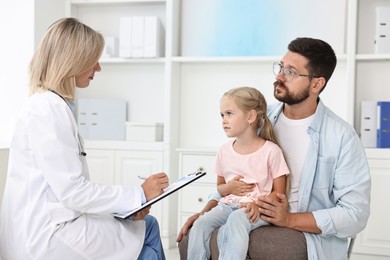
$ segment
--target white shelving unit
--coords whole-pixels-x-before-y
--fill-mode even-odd
[[[89,88],[77,91],[77,96],[83,98],[124,98],[128,103],[127,120],[139,122],[164,122],[164,137],[162,142],[153,144],[121,141],[117,142],[90,140],[86,142],[89,164],[96,169],[106,169],[113,176],[107,177],[102,170],[94,177],[104,182],[122,182],[118,175],[126,175],[125,180],[129,182],[133,180],[128,174],[138,174],[130,171],[166,171],[173,180],[186,173],[188,164],[178,163],[185,158],[192,158],[201,164],[202,160],[208,161],[212,156],[210,150],[214,150],[227,140],[220,126],[219,111],[219,99],[224,92],[233,87],[247,85],[258,87],[262,91],[269,103],[273,102],[273,83],[275,78],[272,72],[272,64],[283,56],[212,57],[191,55],[185,45],[194,40],[200,41],[204,40],[187,38],[192,21],[187,20],[197,15],[198,19],[210,20],[204,13],[193,10],[188,14],[188,4],[196,0],[65,0],[65,15],[78,18],[106,36],[119,36],[119,20],[120,16],[145,15],[156,15],[160,18],[165,29],[165,58],[138,58],[134,59],[114,58],[101,59],[102,72],[96,74],[94,80]],[[375,6],[390,6],[390,0],[341,0],[346,6],[345,21],[337,26],[346,28],[343,42],[345,47],[337,52],[338,64],[334,74],[326,89],[321,95],[326,105],[355,127],[359,132],[360,116],[360,101],[365,100],[390,100],[390,93],[385,84],[390,66],[390,54],[374,54]],[[187,214],[178,203],[177,194],[155,205],[153,213],[159,218],[165,248],[174,246],[178,224]],[[358,238],[355,248],[356,254],[365,254],[369,246]],[[325,24],[312,33],[320,36],[328,24]],[[373,191],[378,185],[375,169],[373,173]],[[372,238],[383,234],[371,234],[372,223],[366,229]],[[390,251],[386,246],[382,246],[384,255],[390,257]],[[372,211],[373,216],[379,213],[374,200]],[[296,30],[297,36],[302,36],[299,26],[288,29]],[[329,14],[319,12],[318,15],[329,17]],[[369,159],[375,160],[376,152]],[[186,49],[186,55],[182,55],[182,49]],[[386,151],[383,156],[390,158]],[[373,228],[377,233],[382,230]],[[137,153],[145,156],[138,157]],[[384,189],[383,194],[389,193]],[[179,201],[184,202],[182,196]],[[308,0],[308,6],[312,3]]]
[[[356,33],[351,40],[356,39],[355,51],[351,55],[351,62],[356,69],[350,73],[353,78],[355,93],[355,109],[354,126],[359,132],[360,124],[360,107],[361,101],[390,101],[390,91],[388,91],[385,82],[390,69],[390,54],[376,53],[374,45],[376,28],[375,24],[376,20],[375,11],[377,6],[385,6],[390,7],[390,1],[382,0],[350,0],[352,16],[357,18],[348,26]],[[388,188],[390,184],[390,149],[373,149],[369,148],[366,152],[370,168],[372,180],[371,203],[371,214],[367,226],[357,237],[353,252],[352,259],[358,260],[363,259],[378,260],[390,258],[390,239],[388,235],[390,231],[385,221],[390,215],[390,208],[384,199],[390,195]]]

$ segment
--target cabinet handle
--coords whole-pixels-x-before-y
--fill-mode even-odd
[[[198,202],[203,202],[203,198],[199,197],[201,198],[198,198]]]

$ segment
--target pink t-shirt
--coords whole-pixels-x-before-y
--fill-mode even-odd
[[[221,146],[216,156],[215,171],[219,176],[224,177],[226,184],[236,176],[241,175],[245,177],[240,180],[250,183],[256,182],[256,186],[253,192],[244,196],[238,196],[231,194],[220,199],[220,202],[228,204],[233,204],[241,202],[247,202],[257,200],[257,196],[266,196],[272,191],[273,179],[290,173],[282,152],[281,148],[271,141],[267,141],[255,152],[248,154],[238,154],[233,148],[234,141],[231,141]]]

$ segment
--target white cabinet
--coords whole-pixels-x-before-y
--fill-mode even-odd
[[[360,131],[360,109],[361,101],[390,101],[390,93],[383,82],[390,69],[390,53],[376,53],[375,49],[376,19],[376,11],[378,7],[390,7],[390,1],[382,0],[350,0],[350,12],[352,19],[349,26],[352,33],[350,37],[351,40],[356,39],[356,43],[353,43],[350,58],[353,70],[352,69],[350,79],[354,85],[355,95],[355,110],[354,125],[358,132]],[[357,237],[353,251],[352,259],[358,260],[362,259],[379,260],[390,259],[390,227],[387,223],[390,216],[390,204],[386,202],[390,194],[389,190],[390,180],[390,149],[365,149],[370,167],[372,180],[371,201],[371,214],[367,226]]]
[[[98,183],[111,185],[116,184],[131,186],[137,186],[143,182],[138,176],[144,176],[163,171],[163,147],[161,143],[157,143],[149,145],[150,146],[138,144],[110,141],[86,141],[86,147],[87,159],[91,180]]]
[[[187,219],[190,216],[201,211],[208,201],[208,197],[211,193],[216,191],[216,183],[217,177],[213,170],[216,151],[213,149],[179,149],[179,172],[180,176],[184,176],[199,170],[206,172],[206,176],[202,177],[179,191],[179,209],[178,216],[179,214],[178,229],[180,229]]]
[[[140,175],[145,176],[163,171],[164,167],[163,158],[163,144],[155,142],[144,143],[113,141],[92,141],[86,140],[85,145],[86,157],[89,169],[91,181],[107,185],[123,185],[131,187],[141,186],[143,180],[137,177]],[[169,198],[156,203],[152,206],[150,214],[154,216],[159,221],[164,247],[168,248],[172,246],[175,227],[173,229],[168,215],[165,209],[170,207],[176,204],[174,199],[169,200]],[[173,219],[176,219],[176,206],[173,211]]]
[[[110,185],[114,184],[115,168],[115,151],[111,150],[91,149],[86,149],[87,157],[86,157],[90,174],[91,181],[96,182],[102,184]]]
[[[353,250],[353,255],[352,259],[368,259],[372,260],[377,259],[390,259],[390,226],[388,223],[390,216],[390,204],[387,200],[389,196],[390,178],[390,149],[366,149],[366,152],[370,168],[372,180],[371,201],[371,214],[367,226],[357,237]]]

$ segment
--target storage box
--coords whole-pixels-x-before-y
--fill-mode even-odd
[[[150,123],[130,122],[126,122],[126,140],[129,141],[163,141],[163,124],[161,123]]]
[[[377,102],[375,101],[362,101],[361,104],[361,140],[364,147],[373,148],[377,147]]]
[[[382,6],[376,8],[376,24],[375,49],[376,53],[390,53],[390,7],[380,7]]]
[[[94,99],[80,98],[77,102],[77,117],[79,132],[83,139],[100,140],[125,140],[125,124],[126,120],[127,104],[125,100],[115,99]]]

